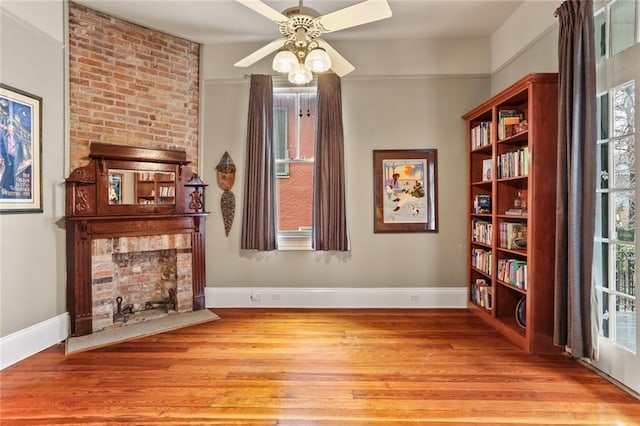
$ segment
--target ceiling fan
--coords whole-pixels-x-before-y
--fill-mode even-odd
[[[356,68],[351,64],[324,40],[319,37],[324,34],[392,17],[392,13],[387,0],[369,0],[320,16],[318,12],[311,8],[303,6],[303,1],[299,0],[299,6],[288,8],[281,13],[260,0],[235,0],[238,2],[277,23],[279,31],[283,37],[275,40],[235,63],[235,67],[247,67],[277,50],[279,51],[274,58],[273,67],[275,71],[288,73],[289,81],[296,84],[305,84],[312,80],[312,72],[322,72],[332,69],[340,78]]]

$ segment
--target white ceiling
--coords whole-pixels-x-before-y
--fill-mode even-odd
[[[276,23],[262,16],[233,0],[73,0],[88,7],[131,22],[204,44],[247,42],[267,42],[279,37]],[[449,38],[489,38],[524,0],[388,0],[393,14],[391,18],[325,35],[326,40],[436,39]],[[361,2],[357,0],[306,0],[303,5],[315,9],[322,15]],[[279,11],[298,5],[298,0],[264,0],[268,5]]]

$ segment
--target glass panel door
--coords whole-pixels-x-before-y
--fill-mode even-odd
[[[638,348],[639,332],[637,309],[636,280],[636,263],[638,258],[635,211],[635,201],[639,195],[634,176],[640,165],[636,158],[638,143],[636,126],[638,121],[638,90],[640,86],[640,44],[636,43],[638,0],[617,0],[602,5],[595,15],[598,62],[597,66],[598,96],[598,143],[597,156],[599,176],[596,201],[596,223],[594,253],[594,287],[597,302],[592,308],[597,325],[598,359],[592,362],[596,367],[635,391],[640,392],[640,375],[637,368],[640,363]]]

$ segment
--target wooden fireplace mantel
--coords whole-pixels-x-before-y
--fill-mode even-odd
[[[185,151],[150,149],[98,143],[92,143],[89,163],[74,170],[66,180],[67,307],[71,317],[71,335],[78,336],[92,333],[91,248],[93,239],[179,234],[191,234],[192,254],[193,310],[204,309],[205,261],[204,219],[208,214],[205,209],[204,190],[206,186],[197,175],[189,169]],[[167,180],[163,185],[174,189],[165,191],[172,197],[141,197],[131,203],[125,203],[122,199],[109,201],[113,176],[125,174],[134,176],[136,180],[134,188],[142,187],[141,171],[174,177],[173,182]],[[120,195],[124,192],[121,186]]]

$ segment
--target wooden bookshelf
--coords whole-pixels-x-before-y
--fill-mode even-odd
[[[135,189],[137,204],[175,204],[175,182],[173,173],[153,172],[136,172]]]
[[[557,139],[557,74],[546,73],[528,75],[463,116],[467,123],[468,147],[468,232],[469,236],[468,273],[468,308],[525,351],[536,353],[555,352],[559,350],[553,343],[553,291],[555,252],[556,149]],[[516,313],[516,308],[523,297],[525,312]],[[478,257],[489,263],[478,266]],[[486,203],[490,204],[490,212],[486,211]],[[479,204],[485,206],[481,212],[478,208]]]

